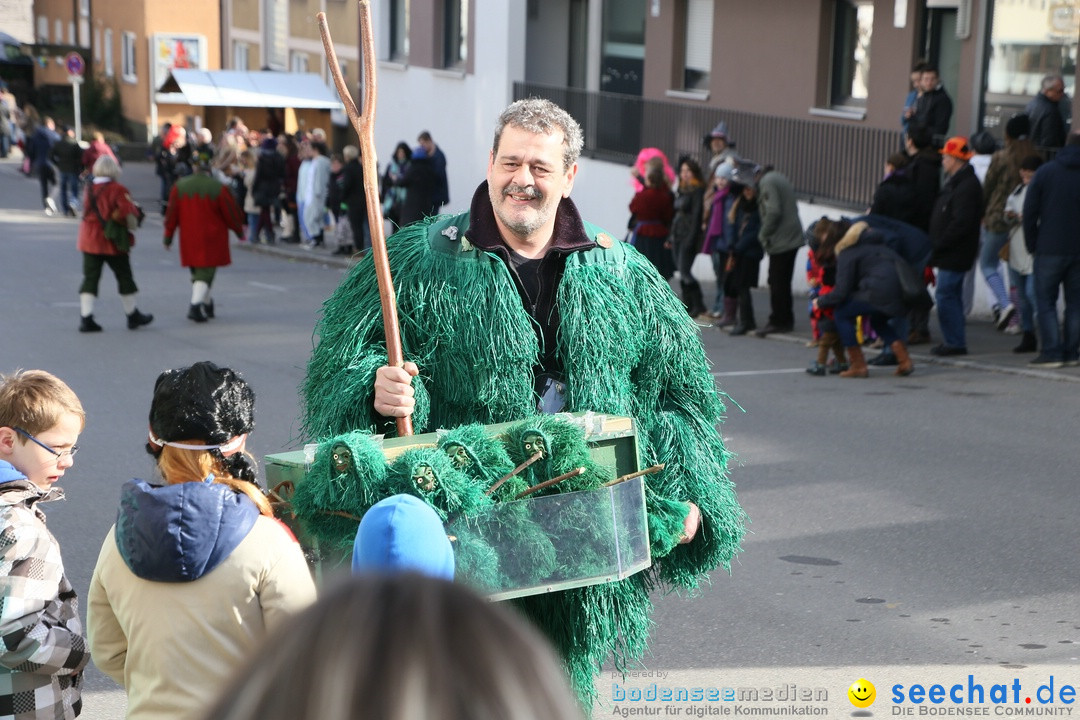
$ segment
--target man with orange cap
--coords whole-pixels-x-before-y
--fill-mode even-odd
[[[930,264],[938,269],[936,297],[938,318],[944,342],[932,348],[930,353],[940,356],[967,355],[963,300],[962,293],[964,276],[974,265],[978,252],[983,199],[981,185],[968,161],[974,154],[966,137],[950,137],[940,151],[945,179],[937,198],[930,220],[929,234],[933,247]]]

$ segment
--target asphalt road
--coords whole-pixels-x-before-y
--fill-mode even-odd
[[[918,354],[916,375],[901,379],[879,370],[868,380],[811,377],[802,372],[813,352],[804,347],[805,324],[785,339],[732,338],[709,327],[701,331],[720,387],[730,398],[723,434],[736,459],[730,469],[753,524],[730,574],[719,571],[697,597],[657,596],[652,648],[638,677],[604,675],[597,683],[606,714],[638,706],[609,702],[627,688],[657,683],[680,686],[824,688],[826,714],[851,714],[845,688],[862,675],[878,684],[877,717],[890,714],[887,687],[903,678],[928,685],[949,678],[1015,676],[1032,689],[1052,674],[1061,682],[1080,683],[1080,592],[1076,433],[1080,370],[1029,373],[1007,350],[1016,342],[974,322],[970,356],[961,363],[932,363]],[[241,370],[257,392],[257,425],[248,445],[257,456],[298,447],[297,396],[320,304],[342,278],[343,266],[238,249],[215,283],[217,318],[202,326],[186,320],[190,281],[174,252],[162,250],[160,217],[151,212],[132,255],[142,311],[155,313],[153,325],[128,332],[111,275],[104,275],[96,316],[106,332],[87,336],[76,332],[81,261],[75,247],[76,221],[43,216],[35,182],[20,177],[13,162],[0,162],[0,369],[42,367],[63,376],[81,397],[89,415],[76,464],[63,481],[69,499],[46,508],[76,591],[84,598],[102,538],[113,521],[120,484],[134,476],[149,477],[152,465],[142,448],[153,380],[162,369],[206,359]],[[122,718],[123,693],[95,670],[90,670],[85,717]],[[151,211],[157,187],[147,167],[131,166],[125,178]],[[671,705],[668,714],[693,715],[691,703]],[[763,320],[768,301],[760,296],[757,315]]]

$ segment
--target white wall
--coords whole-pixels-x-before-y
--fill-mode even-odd
[[[524,77],[525,17],[525,0],[478,0],[475,11],[474,74],[467,75],[435,69],[411,67],[379,62],[375,136],[379,162],[382,170],[399,140],[415,148],[417,135],[427,129],[447,157],[450,204],[444,211],[454,212],[467,209],[476,186],[484,179],[496,118],[511,101],[513,82]]]

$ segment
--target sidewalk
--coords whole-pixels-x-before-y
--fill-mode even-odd
[[[967,324],[968,356],[939,358],[930,354],[928,349],[941,340],[935,313],[931,313],[931,332],[934,342],[929,345],[920,345],[910,348],[913,357],[920,363],[1005,373],[1080,384],[1080,368],[1066,368],[1050,370],[1029,368],[1027,364],[1036,354],[1013,354],[1012,349],[1019,341],[1019,337],[998,332],[988,318],[969,318]],[[278,243],[271,245],[240,243],[233,240],[233,250],[259,253],[298,262],[307,262],[345,269],[356,263],[354,258],[334,255],[335,246],[311,249],[296,245]],[[152,164],[143,162],[124,163],[121,181],[131,189],[136,200],[142,204],[153,224],[160,226],[158,183]],[[775,341],[805,344],[810,336],[809,324],[804,311],[806,298],[796,293],[796,324],[795,332],[768,336]],[[0,160],[5,172],[0,172],[0,193],[8,193],[7,183],[32,182],[17,171],[20,160],[15,152],[5,160]],[[763,322],[769,306],[767,289],[760,288],[754,292],[758,318]],[[705,297],[711,299],[716,291],[713,277],[699,273]],[[706,325],[702,332],[720,332]],[[877,353],[871,350],[867,352],[868,360]]]

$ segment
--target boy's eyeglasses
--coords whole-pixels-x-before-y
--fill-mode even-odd
[[[36,437],[23,429],[18,427],[12,427],[14,431],[24,436],[31,441],[46,450],[50,453],[55,456],[57,463],[66,455],[73,457],[78,452],[79,448],[76,444],[70,448],[62,451],[58,451],[37,439]]]

